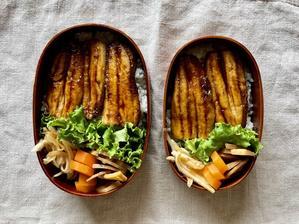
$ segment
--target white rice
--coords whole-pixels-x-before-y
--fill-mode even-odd
[[[143,68],[139,67],[138,66],[135,72],[135,79],[138,90],[140,103],[141,112],[144,113],[148,112],[147,111],[147,93],[146,84],[146,80]]]
[[[247,99],[248,105],[247,120],[246,124],[246,128],[254,129],[253,128],[253,124],[251,118],[252,120],[253,111],[252,94],[251,95],[252,89],[252,84],[254,80],[253,80],[251,72],[246,68],[245,67],[245,72],[246,80],[248,95]]]

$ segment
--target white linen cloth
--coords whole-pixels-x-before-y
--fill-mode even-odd
[[[3,0],[0,3],[0,223],[81,223],[224,223],[283,223],[294,224],[299,222],[299,155],[298,150],[299,136],[299,1],[242,1],[232,0],[218,1],[214,0],[190,1],[111,1],[31,0],[27,1]],[[38,59],[45,45],[54,34],[67,27],[86,22],[101,23],[111,25],[122,30],[132,37],[140,47],[146,61],[151,79],[152,95],[152,126],[149,150],[143,165],[135,179],[123,189],[109,196],[90,199],[72,196],[56,188],[47,178],[42,171],[35,154],[30,152],[33,145],[32,116],[32,88]],[[259,64],[264,88],[265,112],[263,143],[265,147],[261,153],[251,174],[239,185],[230,190],[218,192],[214,195],[188,188],[176,177],[165,159],[162,137],[162,108],[164,79],[170,62],[177,49],[188,41],[197,37],[211,34],[230,36],[247,46]]]

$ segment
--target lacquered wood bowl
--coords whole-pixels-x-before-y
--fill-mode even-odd
[[[84,33],[106,32],[112,34],[118,42],[124,43],[131,49],[133,53],[140,62],[144,72],[144,74],[147,92],[147,104],[146,127],[146,136],[143,150],[144,152],[141,159],[144,160],[145,155],[148,147],[151,121],[150,88],[150,82],[145,62],[142,54],[136,43],[125,33],[115,28],[106,25],[98,24],[81,24],[63,30],[54,36],[47,44],[43,50],[38,62],[37,66],[33,91],[33,123],[34,141],[36,145],[40,139],[39,133],[40,127],[41,111],[42,101],[46,91],[47,84],[47,75],[49,74],[49,70],[53,60],[53,56],[58,50],[62,48],[76,35],[83,32]],[[53,175],[59,171],[53,165],[44,165],[42,160],[46,155],[43,150],[36,153],[40,164],[45,174],[54,185],[64,191],[74,195],[90,197],[106,195],[110,194],[118,190],[130,182],[138,171],[138,170],[129,176],[127,181],[117,188],[105,193],[83,193],[76,191],[74,184],[61,177],[53,178]]]
[[[211,46],[215,49],[230,49],[237,53],[250,71],[253,79],[252,88],[252,92],[253,114],[251,118],[254,128],[253,128],[258,134],[259,139],[261,140],[263,127],[264,106],[263,101],[263,92],[261,78],[258,66],[253,56],[246,47],[237,41],[231,38],[222,36],[205,36],[193,40],[184,45],[175,54],[169,66],[165,82],[164,89],[163,114],[164,145],[167,157],[171,155],[171,149],[167,141],[167,135],[169,128],[167,125],[167,110],[170,109],[175,77],[175,66],[180,55],[187,52],[194,52]],[[251,171],[256,161],[256,157],[250,159],[242,169],[233,177],[223,182],[219,190],[228,189],[240,183]],[[179,172],[175,164],[169,161],[169,163],[173,171],[180,179],[186,183],[187,181],[184,175]],[[200,190],[204,190],[204,188],[196,184],[192,184],[193,187]]]

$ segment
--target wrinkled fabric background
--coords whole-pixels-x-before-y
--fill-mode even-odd
[[[212,0],[192,1],[91,1],[51,0],[31,1],[1,0],[0,5],[0,170],[0,223],[147,223],[281,223],[296,224],[299,219],[299,164],[299,115],[299,1],[234,1],[230,0],[220,1]],[[131,36],[140,47],[146,61],[151,79],[153,114],[150,147],[142,168],[134,180],[124,188],[110,196],[92,199],[75,197],[63,192],[51,184],[40,168],[35,154],[30,152],[33,145],[32,120],[32,91],[36,65],[43,48],[53,35],[64,28],[84,22],[90,22],[107,24],[117,27]],[[165,158],[161,130],[163,85],[168,66],[177,49],[191,39],[208,34],[225,35],[233,37],[248,47],[258,62],[261,71],[264,90],[265,112],[263,142],[265,146],[251,174],[238,186],[230,190],[218,192],[214,195],[188,188],[173,173]]]

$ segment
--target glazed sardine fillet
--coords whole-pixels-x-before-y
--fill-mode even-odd
[[[113,44],[108,47],[108,53],[106,73],[106,91],[104,104],[103,119],[103,123],[111,125],[124,125],[126,122],[130,122],[137,126],[140,118],[140,105],[137,87],[135,81],[135,75],[136,63],[133,56],[132,52],[126,47],[121,44]]]
[[[224,72],[229,103],[231,108],[232,113],[235,119],[235,124],[241,124],[246,125],[247,109],[247,93],[248,95],[247,89],[245,75],[244,67],[240,60],[230,51],[221,51],[224,67]]]
[[[62,112],[63,106],[60,105],[64,100],[65,79],[67,75],[67,71],[69,66],[70,59],[70,55],[69,55],[65,52],[60,52],[54,59],[53,66],[51,67],[50,76],[50,83],[46,98],[46,102],[48,109],[50,115],[55,116],[60,116]]]
[[[104,87],[105,89],[105,81],[106,59],[106,46],[103,42],[94,40],[92,41],[86,46],[84,54],[84,85],[83,102],[83,106],[85,115],[89,120],[97,116],[102,112],[103,108],[104,98],[105,92]]]
[[[59,102],[61,105],[62,111],[61,116],[63,117],[67,117],[69,113],[73,111],[75,108],[81,104],[83,96],[83,85],[84,85],[83,81],[84,59],[83,55],[81,51],[82,50],[74,50],[71,54],[70,64],[68,69],[65,83],[64,96],[64,103],[63,101]]]
[[[244,68],[240,61],[235,57],[231,51],[223,51],[219,53],[217,52],[212,52],[207,56],[206,65],[206,70],[211,86],[213,99],[215,107],[216,117],[216,122],[225,122],[234,125],[243,124],[244,126],[246,122],[247,104],[247,88],[246,84]]]
[[[177,69],[171,106],[171,129],[174,138],[182,140],[196,138],[206,138],[213,128],[215,117],[214,107],[212,99],[210,86],[202,65],[196,57],[191,55],[185,55],[180,58]]]

